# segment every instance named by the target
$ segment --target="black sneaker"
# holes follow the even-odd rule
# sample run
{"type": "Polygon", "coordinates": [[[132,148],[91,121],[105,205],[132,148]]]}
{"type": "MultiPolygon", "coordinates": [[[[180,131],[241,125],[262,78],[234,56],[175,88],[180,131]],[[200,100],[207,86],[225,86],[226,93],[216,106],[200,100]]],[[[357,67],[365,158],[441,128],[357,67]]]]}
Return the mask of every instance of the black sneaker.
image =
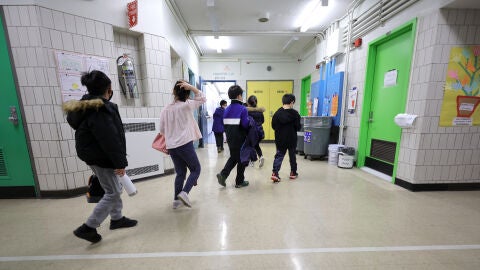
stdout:
{"type": "Polygon", "coordinates": [[[249,185],[249,182],[244,180],[241,184],[236,184],[235,186],[236,188],[240,188],[245,187],[249,185]]]}
{"type": "Polygon", "coordinates": [[[292,180],[296,179],[298,177],[298,173],[293,171],[289,174],[291,175],[288,177],[292,180]]]}
{"type": "Polygon", "coordinates": [[[225,177],[220,173],[216,175],[218,180],[218,183],[224,187],[226,187],[226,182],[225,184],[226,178],[227,177],[225,177]]]}
{"type": "Polygon", "coordinates": [[[124,215],[121,219],[117,220],[111,220],[110,225],[110,230],[115,230],[115,229],[132,227],[136,226],[138,222],[137,220],[133,220],[125,217],[124,215]]]}
{"type": "Polygon", "coordinates": [[[73,232],[76,237],[86,240],[93,243],[97,243],[97,242],[101,241],[102,238],[100,234],[98,234],[96,229],[90,227],[85,224],[83,224],[75,230],[73,232]]]}

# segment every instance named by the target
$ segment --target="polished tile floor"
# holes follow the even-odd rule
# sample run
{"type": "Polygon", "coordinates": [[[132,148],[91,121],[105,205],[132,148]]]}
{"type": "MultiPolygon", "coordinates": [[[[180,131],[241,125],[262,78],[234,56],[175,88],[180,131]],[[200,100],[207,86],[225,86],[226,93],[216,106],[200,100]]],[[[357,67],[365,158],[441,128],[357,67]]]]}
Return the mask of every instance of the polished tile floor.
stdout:
{"type": "Polygon", "coordinates": [[[217,269],[480,269],[480,191],[458,192],[428,192],[414,193],[398,187],[358,169],[340,169],[323,161],[309,161],[298,155],[299,175],[298,180],[288,180],[289,164],[286,157],[280,174],[282,181],[276,185],[269,181],[274,152],[274,144],[262,144],[266,159],[264,168],[248,167],[245,176],[251,182],[249,187],[238,189],[234,188],[233,174],[228,179],[226,188],[219,186],[215,176],[224,165],[228,153],[217,154],[213,145],[197,150],[202,166],[201,179],[189,195],[194,208],[171,209],[174,175],[166,176],[136,183],[139,193],[133,197],[124,196],[124,215],[140,220],[137,227],[113,231],[108,230],[108,220],[98,229],[103,238],[100,243],[92,245],[73,236],[72,231],[86,219],[94,205],[87,204],[83,196],[69,199],[52,199],[0,200],[0,269],[217,269]]]}

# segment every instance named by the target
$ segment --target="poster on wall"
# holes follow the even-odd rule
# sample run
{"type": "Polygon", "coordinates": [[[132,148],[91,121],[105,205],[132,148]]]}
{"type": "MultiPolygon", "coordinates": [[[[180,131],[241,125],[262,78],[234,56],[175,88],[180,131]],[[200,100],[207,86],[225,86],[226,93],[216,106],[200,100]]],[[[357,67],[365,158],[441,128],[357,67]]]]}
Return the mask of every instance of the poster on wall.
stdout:
{"type": "Polygon", "coordinates": [[[440,116],[439,126],[465,126],[480,125],[480,111],[478,107],[480,100],[480,45],[475,46],[453,47],[450,53],[450,57],[447,70],[443,101],[440,116]]]}
{"type": "Polygon", "coordinates": [[[55,53],[57,64],[57,75],[62,95],[63,102],[71,100],[79,100],[86,92],[86,88],[81,85],[81,73],[86,71],[99,70],[108,75],[109,73],[109,60],[106,58],[97,57],[93,56],[61,51],[56,51],[55,53]]]}

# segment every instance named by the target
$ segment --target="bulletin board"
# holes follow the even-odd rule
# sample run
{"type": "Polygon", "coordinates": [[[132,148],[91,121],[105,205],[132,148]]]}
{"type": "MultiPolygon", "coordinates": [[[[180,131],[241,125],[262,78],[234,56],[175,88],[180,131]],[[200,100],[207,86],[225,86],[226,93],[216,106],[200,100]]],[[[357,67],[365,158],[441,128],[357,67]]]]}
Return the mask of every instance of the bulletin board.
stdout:
{"type": "Polygon", "coordinates": [[[81,73],[93,70],[98,70],[103,72],[108,75],[109,73],[109,59],[93,56],[69,52],[60,51],[56,51],[55,55],[57,63],[57,79],[58,77],[63,102],[71,100],[80,100],[82,96],[86,93],[86,87],[81,85],[81,73]]]}

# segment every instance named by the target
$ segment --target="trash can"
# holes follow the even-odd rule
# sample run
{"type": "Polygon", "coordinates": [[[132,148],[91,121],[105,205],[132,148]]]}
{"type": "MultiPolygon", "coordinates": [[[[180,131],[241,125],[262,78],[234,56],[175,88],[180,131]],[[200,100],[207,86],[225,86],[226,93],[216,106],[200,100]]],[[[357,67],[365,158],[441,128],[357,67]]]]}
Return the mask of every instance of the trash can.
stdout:
{"type": "Polygon", "coordinates": [[[304,124],[304,148],[305,158],[310,157],[311,159],[324,156],[328,154],[327,149],[329,141],[331,124],[332,124],[332,117],[324,116],[311,116],[309,117],[305,117],[304,124]]]}
{"type": "Polygon", "coordinates": [[[340,168],[353,168],[355,152],[355,149],[352,147],[343,147],[338,155],[338,162],[337,166],[340,168]]]}
{"type": "Polygon", "coordinates": [[[305,118],[303,117],[302,116],[300,120],[301,124],[301,130],[297,132],[297,140],[296,153],[302,155],[304,155],[304,122],[305,118]]]}
{"type": "Polygon", "coordinates": [[[344,146],[345,145],[339,144],[330,144],[328,147],[328,164],[331,165],[338,166],[338,159],[339,153],[344,146]]]}

